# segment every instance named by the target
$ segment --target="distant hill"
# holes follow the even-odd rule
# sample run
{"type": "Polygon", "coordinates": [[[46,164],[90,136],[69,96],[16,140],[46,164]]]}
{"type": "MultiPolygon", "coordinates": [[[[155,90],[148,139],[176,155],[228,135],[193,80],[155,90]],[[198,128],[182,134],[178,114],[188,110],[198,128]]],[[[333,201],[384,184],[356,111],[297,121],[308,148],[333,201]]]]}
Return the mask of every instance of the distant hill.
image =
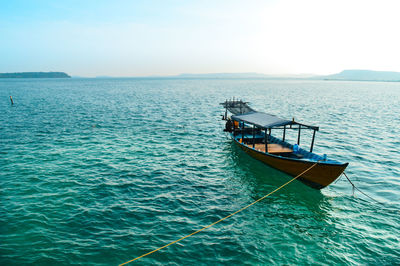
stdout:
{"type": "Polygon", "coordinates": [[[69,75],[63,72],[21,72],[17,73],[0,73],[0,78],[71,78],[69,75]]]}
{"type": "Polygon", "coordinates": [[[363,70],[345,70],[341,72],[336,74],[324,76],[319,76],[318,79],[333,80],[339,80],[362,81],[400,81],[400,72],[381,71],[363,70]]]}
{"type": "Polygon", "coordinates": [[[313,75],[306,74],[288,75],[269,75],[260,73],[252,72],[246,72],[244,73],[215,73],[201,74],[197,74],[185,73],[174,76],[170,76],[170,77],[177,78],[213,78],[217,79],[219,78],[223,79],[248,78],[252,78],[273,79],[301,79],[306,78],[313,77],[313,75]]]}
{"type": "Polygon", "coordinates": [[[182,78],[266,78],[270,77],[270,76],[263,74],[258,73],[254,73],[250,72],[252,73],[216,73],[202,74],[198,74],[186,73],[180,74],[173,77],[182,78]]]}

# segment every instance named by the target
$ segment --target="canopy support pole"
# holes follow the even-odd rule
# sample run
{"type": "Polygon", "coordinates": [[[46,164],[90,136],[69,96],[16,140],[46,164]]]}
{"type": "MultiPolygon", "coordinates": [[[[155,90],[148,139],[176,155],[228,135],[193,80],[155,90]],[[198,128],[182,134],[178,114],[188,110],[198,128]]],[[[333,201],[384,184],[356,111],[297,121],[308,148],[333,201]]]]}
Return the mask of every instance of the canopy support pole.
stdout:
{"type": "Polygon", "coordinates": [[[252,134],[253,132],[253,142],[252,140],[253,144],[253,150],[255,147],[255,125],[253,125],[252,134]]]}
{"type": "Polygon", "coordinates": [[[316,131],[314,128],[312,140],[310,150],[311,153],[313,150],[314,142],[316,131]]]}
{"type": "Polygon", "coordinates": [[[297,144],[300,145],[300,141],[301,131],[301,125],[299,125],[298,132],[298,137],[297,144]]]}
{"type": "Polygon", "coordinates": [[[268,138],[267,129],[265,129],[265,153],[268,153],[268,138]]]}
{"type": "Polygon", "coordinates": [[[284,125],[283,134],[283,143],[285,141],[286,127],[286,125],[284,125]]]}
{"type": "MultiPolygon", "coordinates": [[[[241,130],[242,142],[241,142],[243,145],[244,141],[244,122],[242,121],[241,129],[243,130],[241,130]]],[[[239,123],[240,125],[240,122],[239,123]]]]}
{"type": "MultiPolygon", "coordinates": [[[[227,107],[226,107],[226,110],[225,110],[225,117],[224,118],[225,120],[227,120],[227,107]]],[[[226,105],[227,106],[227,105],[226,105]]]]}

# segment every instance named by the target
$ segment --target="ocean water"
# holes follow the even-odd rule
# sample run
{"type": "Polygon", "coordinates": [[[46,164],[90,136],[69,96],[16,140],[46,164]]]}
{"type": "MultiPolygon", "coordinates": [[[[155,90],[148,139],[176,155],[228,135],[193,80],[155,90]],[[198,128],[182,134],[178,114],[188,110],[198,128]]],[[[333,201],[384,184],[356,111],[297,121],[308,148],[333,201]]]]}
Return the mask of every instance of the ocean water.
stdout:
{"type": "MultiPolygon", "coordinates": [[[[253,108],[321,127],[316,137],[315,152],[350,164],[346,171],[357,187],[378,201],[374,201],[357,192],[353,196],[352,187],[344,177],[321,191],[312,189],[297,181],[240,213],[198,234],[141,259],[135,265],[263,265],[340,264],[399,265],[400,259],[400,83],[245,79],[9,79],[0,82],[0,265],[115,265],[134,258],[188,234],[241,208],[285,183],[290,177],[253,159],[237,148],[223,131],[222,108],[219,103],[233,96],[251,102],[253,108]],[[9,98],[12,94],[15,104],[11,106],[9,98]]],[[[311,132],[305,134],[300,143],[306,147],[310,144],[311,132]]]]}

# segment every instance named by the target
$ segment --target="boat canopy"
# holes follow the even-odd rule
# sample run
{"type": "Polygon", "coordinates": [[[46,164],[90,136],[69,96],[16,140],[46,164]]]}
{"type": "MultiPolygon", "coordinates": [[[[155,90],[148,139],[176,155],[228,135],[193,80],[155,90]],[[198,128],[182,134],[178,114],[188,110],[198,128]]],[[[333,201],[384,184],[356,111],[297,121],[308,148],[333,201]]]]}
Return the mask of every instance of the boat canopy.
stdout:
{"type": "Polygon", "coordinates": [[[269,114],[262,112],[258,112],[254,111],[249,113],[237,115],[233,115],[231,118],[236,121],[242,121],[256,126],[261,128],[268,129],[275,128],[288,125],[298,125],[302,127],[303,128],[308,128],[316,130],[320,130],[319,129],[318,127],[305,125],[294,121],[295,120],[289,120],[283,119],[271,114],[269,114]]]}
{"type": "Polygon", "coordinates": [[[232,119],[238,121],[243,121],[257,126],[263,128],[270,128],[293,124],[293,122],[289,120],[282,119],[274,115],[269,114],[262,112],[252,112],[245,114],[232,116],[232,119]]]}
{"type": "Polygon", "coordinates": [[[220,104],[224,106],[224,108],[226,108],[230,112],[235,115],[244,114],[252,112],[255,112],[255,110],[251,108],[248,104],[248,102],[244,102],[241,100],[227,100],[223,103],[220,104]]]}
{"type": "Polygon", "coordinates": [[[312,129],[318,131],[320,127],[306,125],[296,122],[294,120],[288,120],[280,118],[274,115],[256,111],[249,106],[248,103],[241,100],[234,99],[232,100],[227,100],[221,104],[226,110],[225,114],[224,119],[227,119],[227,110],[233,114],[232,119],[238,121],[242,121],[257,126],[257,127],[266,129],[277,128],[288,125],[292,128],[292,125],[298,125],[299,130],[301,128],[312,129]]]}

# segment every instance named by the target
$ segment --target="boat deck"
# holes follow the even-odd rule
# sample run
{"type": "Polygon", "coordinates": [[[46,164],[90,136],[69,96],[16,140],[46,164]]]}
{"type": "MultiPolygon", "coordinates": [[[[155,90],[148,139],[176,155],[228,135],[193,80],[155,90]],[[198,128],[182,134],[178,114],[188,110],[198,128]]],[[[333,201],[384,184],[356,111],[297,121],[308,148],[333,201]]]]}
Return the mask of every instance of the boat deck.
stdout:
{"type": "MultiPolygon", "coordinates": [[[[292,153],[293,151],[292,149],[285,147],[279,144],[271,143],[273,144],[268,144],[268,153],[274,154],[279,153],[292,153]]],[[[255,149],[262,152],[265,152],[265,144],[255,144],[255,149]]],[[[252,145],[248,145],[251,147],[252,147],[252,145]]]]}

